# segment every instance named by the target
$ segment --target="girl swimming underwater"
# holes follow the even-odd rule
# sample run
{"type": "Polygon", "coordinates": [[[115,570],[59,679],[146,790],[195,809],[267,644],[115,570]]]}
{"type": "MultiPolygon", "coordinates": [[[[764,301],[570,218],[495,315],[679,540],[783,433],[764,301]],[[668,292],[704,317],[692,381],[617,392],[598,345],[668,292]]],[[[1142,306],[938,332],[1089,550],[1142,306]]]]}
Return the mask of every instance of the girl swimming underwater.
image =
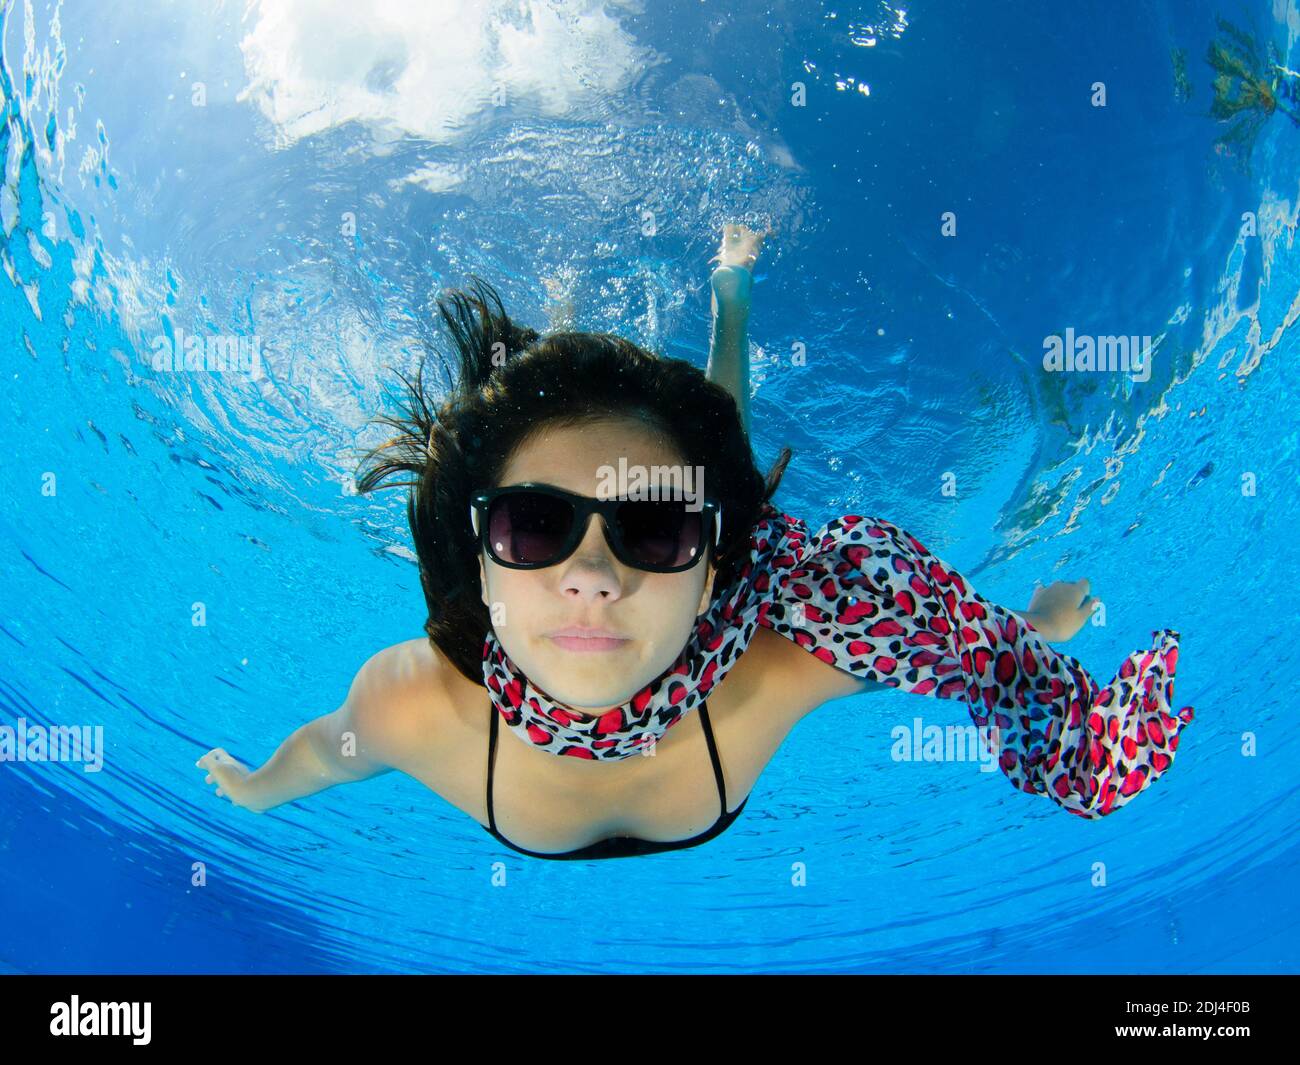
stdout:
{"type": "Polygon", "coordinates": [[[428,609],[427,636],[383,649],[361,666],[341,707],[302,726],[255,772],[216,747],[196,763],[233,803],[260,812],[335,785],[399,769],[425,784],[517,851],[542,858],[618,857],[693,846],[718,835],[738,816],[759,775],[797,721],[831,699],[885,687],[960,701],[982,729],[1010,783],[1090,819],[1117,811],[1169,767],[1192,709],[1170,707],[1179,634],[1154,632],[1152,648],[1128,656],[1112,683],[1100,688],[1077,661],[1049,646],[1076,634],[1094,605],[1086,580],[1039,588],[1025,611],[992,604],[909,533],[881,517],[844,515],[815,532],[771,503],[791,451],[785,448],[765,479],[755,465],[748,434],[747,314],[759,234],[729,225],[712,275],[713,329],[707,374],[683,360],[658,357],[616,336],[575,332],[538,333],[510,322],[494,292],[481,282],[438,301],[460,363],[459,381],[435,411],[424,393],[422,365],[402,416],[381,418],[400,434],[372,453],[357,488],[370,492],[394,473],[412,474],[408,514],[428,609]],[[642,470],[652,491],[611,488],[610,470],[642,470]]]}

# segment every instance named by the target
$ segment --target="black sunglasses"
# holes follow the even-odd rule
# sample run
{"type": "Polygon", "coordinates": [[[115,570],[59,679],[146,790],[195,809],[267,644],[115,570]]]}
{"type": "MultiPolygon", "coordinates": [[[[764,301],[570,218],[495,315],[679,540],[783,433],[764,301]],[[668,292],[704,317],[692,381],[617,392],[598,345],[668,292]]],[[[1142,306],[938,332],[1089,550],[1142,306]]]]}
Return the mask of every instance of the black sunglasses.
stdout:
{"type": "Polygon", "coordinates": [[[615,556],[628,567],[654,572],[679,572],[693,567],[704,555],[708,540],[708,526],[712,523],[714,549],[720,544],[721,506],[714,500],[703,500],[699,511],[687,509],[685,500],[594,499],[541,483],[523,483],[474,493],[471,497],[470,520],[480,544],[496,563],[512,569],[535,569],[554,565],[569,557],[583,539],[590,515],[597,512],[604,520],[605,537],[615,556]]]}

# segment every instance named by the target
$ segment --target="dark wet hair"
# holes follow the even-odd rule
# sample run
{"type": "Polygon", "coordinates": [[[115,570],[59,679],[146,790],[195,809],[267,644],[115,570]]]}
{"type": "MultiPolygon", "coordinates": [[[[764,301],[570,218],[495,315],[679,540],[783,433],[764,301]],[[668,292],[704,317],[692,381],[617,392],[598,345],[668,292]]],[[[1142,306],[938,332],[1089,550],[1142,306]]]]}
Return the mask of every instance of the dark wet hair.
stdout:
{"type": "Polygon", "coordinates": [[[424,390],[425,359],[419,363],[415,382],[395,370],[407,390],[400,415],[375,418],[400,434],[365,454],[356,490],[363,493],[382,487],[410,486],[408,518],[428,609],[427,636],[467,678],[482,684],[482,647],[490,625],[489,611],[481,599],[477,543],[469,519],[470,493],[497,485],[511,455],[538,431],[614,417],[630,417],[659,432],[675,445],[687,466],[704,466],[708,494],[722,502],[722,536],[717,553],[714,592],[725,588],[748,553],[752,524],[775,509],[770,502],[792,453],[786,446],[765,479],[759,472],[736,403],[730,393],[689,362],[652,353],[616,335],[561,331],[544,336],[510,321],[493,287],[475,277],[467,291],[454,290],[438,296],[437,305],[459,362],[459,372],[437,409],[424,390]],[[414,480],[384,481],[398,472],[414,475],[414,480]]]}

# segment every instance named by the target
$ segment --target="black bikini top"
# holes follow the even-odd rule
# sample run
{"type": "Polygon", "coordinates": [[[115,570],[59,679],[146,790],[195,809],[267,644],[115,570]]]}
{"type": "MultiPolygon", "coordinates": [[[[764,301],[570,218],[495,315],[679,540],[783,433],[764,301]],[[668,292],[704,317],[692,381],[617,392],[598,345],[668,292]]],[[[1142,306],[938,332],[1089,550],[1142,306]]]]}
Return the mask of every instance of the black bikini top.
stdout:
{"type": "Polygon", "coordinates": [[[724,781],[716,745],[707,710],[707,702],[702,702],[698,708],[716,780],[722,814],[708,830],[690,838],[672,841],[654,841],[628,836],[611,837],[572,851],[552,853],[531,851],[517,846],[504,837],[496,828],[492,794],[499,711],[490,705],[491,720],[488,759],[487,788],[488,831],[499,841],[514,850],[532,857],[557,860],[585,860],[637,856],[697,846],[714,838],[726,830],[742,812],[748,800],[748,795],[736,810],[728,812],[724,781]]]}

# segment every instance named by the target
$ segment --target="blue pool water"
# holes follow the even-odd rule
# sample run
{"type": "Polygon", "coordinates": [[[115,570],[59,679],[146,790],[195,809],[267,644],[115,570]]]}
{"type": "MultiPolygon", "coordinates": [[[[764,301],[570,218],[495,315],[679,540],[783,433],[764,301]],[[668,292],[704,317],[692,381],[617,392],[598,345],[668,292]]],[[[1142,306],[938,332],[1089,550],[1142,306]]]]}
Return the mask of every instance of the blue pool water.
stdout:
{"type": "Polygon", "coordinates": [[[0,762],[0,968],[21,972],[520,971],[1282,972],[1296,970],[1298,933],[1296,552],[1300,243],[1300,90],[1287,97],[1300,33],[1297,1],[1040,4],[473,0],[451,3],[104,4],[29,0],[3,4],[3,402],[0,513],[0,722],[102,726],[103,764],[0,762]],[[961,703],[889,692],[827,703],[798,725],[761,777],[739,822],[707,847],[631,861],[547,864],[506,851],[449,803],[399,773],[327,791],[257,817],[214,796],[193,761],[214,745],[259,765],[295,727],[339,705],[357,668],[379,648],[420,635],[425,616],[400,491],[358,497],[348,486],[393,376],[436,338],[430,299],[476,272],[497,285],[512,313],[544,328],[548,282],[572,297],[580,328],[609,330],[703,366],[708,326],[708,261],[723,221],[770,224],[750,320],[755,451],[764,470],[787,442],[796,452],[777,501],[814,527],[844,512],[882,515],[910,530],[996,602],[1023,608],[1036,582],[1089,578],[1107,613],[1065,646],[1102,682],[1159,627],[1182,634],[1174,705],[1196,707],[1173,769],[1116,816],[1086,822],[965,762],[895,762],[891,729],[967,720],[961,703]],[[1273,112],[1216,120],[1208,52],[1220,14],[1243,32],[1281,85],[1273,112]],[[1153,337],[1150,376],[1045,372],[1044,338],[1064,332],[1153,337]],[[264,375],[154,370],[159,336],[257,337],[264,375]]]}

